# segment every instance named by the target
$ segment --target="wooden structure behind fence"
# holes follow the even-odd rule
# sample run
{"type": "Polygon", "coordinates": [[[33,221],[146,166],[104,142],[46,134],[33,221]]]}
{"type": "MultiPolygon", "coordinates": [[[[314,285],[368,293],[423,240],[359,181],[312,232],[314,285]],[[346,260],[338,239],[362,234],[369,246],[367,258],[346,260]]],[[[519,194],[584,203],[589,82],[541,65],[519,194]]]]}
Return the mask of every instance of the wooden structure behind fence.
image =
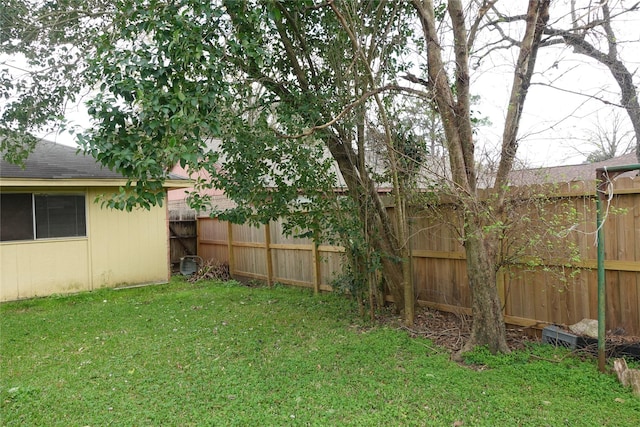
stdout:
{"type": "Polygon", "coordinates": [[[170,261],[173,271],[179,270],[180,259],[185,256],[197,254],[197,223],[195,211],[189,209],[183,204],[173,204],[169,203],[169,216],[170,254],[170,261]]]}
{"type": "MultiPolygon", "coordinates": [[[[573,207],[582,219],[565,238],[579,247],[580,259],[565,271],[566,282],[558,279],[557,274],[523,264],[498,273],[498,287],[504,306],[505,319],[508,323],[528,327],[540,328],[550,323],[571,324],[586,318],[597,319],[597,274],[595,236],[595,182],[565,184],[559,191],[563,205],[573,207]],[[576,273],[569,278],[572,269],[576,273]]],[[[198,218],[198,253],[202,258],[228,262],[232,276],[308,287],[317,290],[331,290],[331,281],[342,273],[344,248],[320,244],[312,240],[284,236],[278,221],[258,228],[245,225],[235,225],[209,218],[198,218]]],[[[607,291],[607,328],[628,335],[640,335],[640,178],[620,178],[614,183],[608,217],[605,223],[605,262],[607,291]]],[[[443,223],[442,214],[433,216],[417,216],[411,220],[411,249],[414,286],[419,304],[450,312],[470,313],[470,300],[464,251],[453,228],[443,223]]],[[[547,209],[559,209],[552,201],[547,209]]],[[[558,260],[559,264],[567,264],[566,260],[558,260]]]]}

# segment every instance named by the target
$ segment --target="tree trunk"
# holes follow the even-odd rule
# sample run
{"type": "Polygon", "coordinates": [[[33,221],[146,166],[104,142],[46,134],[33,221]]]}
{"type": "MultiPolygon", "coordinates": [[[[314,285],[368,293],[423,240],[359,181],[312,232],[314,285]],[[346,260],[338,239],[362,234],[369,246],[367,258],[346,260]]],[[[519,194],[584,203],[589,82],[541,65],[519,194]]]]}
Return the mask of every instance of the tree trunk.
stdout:
{"type": "Polygon", "coordinates": [[[404,278],[401,259],[400,243],[397,238],[390,218],[373,182],[365,171],[362,175],[357,168],[357,157],[350,145],[343,143],[341,139],[329,137],[325,139],[326,145],[335,160],[344,179],[351,196],[357,198],[356,202],[360,209],[359,213],[363,224],[366,224],[366,230],[373,248],[381,253],[382,275],[389,292],[394,300],[396,313],[400,311],[404,306],[404,291],[403,286],[404,278]]]}
{"type": "MultiPolygon", "coordinates": [[[[466,13],[468,9],[460,0],[448,0],[446,4],[452,30],[455,59],[455,92],[448,76],[449,71],[442,57],[442,48],[438,30],[441,24],[436,16],[433,0],[412,0],[413,5],[419,17],[427,50],[427,67],[430,89],[442,119],[446,140],[453,186],[453,194],[460,202],[465,221],[463,233],[472,306],[473,322],[471,336],[461,351],[467,351],[478,345],[487,345],[492,352],[508,352],[504,321],[497,286],[496,236],[483,232],[483,225],[476,183],[477,172],[474,157],[474,142],[470,111],[469,44],[476,36],[469,37],[466,27],[466,13]]],[[[550,0],[529,0],[526,17],[526,25],[515,70],[509,107],[503,138],[503,145],[495,188],[498,196],[496,208],[499,212],[504,202],[504,191],[517,149],[517,133],[522,110],[535,63],[538,46],[549,15],[550,0]]],[[[477,21],[479,23],[488,6],[484,3],[477,21]]]]}
{"type": "MultiPolygon", "coordinates": [[[[323,141],[336,162],[349,190],[348,196],[354,198],[359,210],[359,216],[365,226],[364,232],[370,237],[372,247],[382,254],[382,275],[399,311],[404,306],[403,275],[401,259],[401,242],[377,190],[364,165],[359,167],[360,161],[353,148],[351,130],[346,130],[337,124],[321,132],[323,141]]],[[[309,123],[329,123],[335,118],[331,113],[332,107],[318,113],[300,108],[299,99],[291,93],[288,87],[263,74],[263,70],[252,61],[236,64],[253,79],[259,82],[280,97],[282,103],[290,103],[290,107],[295,110],[309,123]]],[[[303,67],[304,61],[300,61],[294,48],[295,44],[288,35],[279,17],[274,22],[284,48],[284,52],[291,65],[291,72],[296,78],[303,93],[307,94],[310,99],[317,99],[317,95],[310,83],[315,70],[303,67]]],[[[233,10],[237,9],[235,1],[226,1],[227,9],[231,19],[237,27],[244,30],[248,23],[233,10]]],[[[332,7],[338,18],[342,17],[331,1],[325,5],[332,7]]],[[[280,4],[276,3],[284,14],[286,11],[280,4]]],[[[354,44],[354,51],[358,51],[358,45],[354,44]]],[[[253,31],[248,27],[247,32],[253,31]]],[[[355,44],[356,39],[351,37],[355,44]]],[[[372,82],[369,77],[365,77],[372,82]]]]}
{"type": "Polygon", "coordinates": [[[482,232],[476,218],[469,218],[469,222],[465,227],[465,250],[470,289],[473,321],[471,335],[461,351],[463,353],[471,350],[478,345],[487,345],[492,353],[509,351],[506,341],[506,335],[502,305],[498,293],[494,254],[492,243],[493,239],[482,232]]]}
{"type": "Polygon", "coordinates": [[[410,234],[407,210],[405,199],[401,198],[396,203],[401,202],[402,210],[397,212],[399,216],[402,212],[402,217],[397,219],[398,227],[403,229],[401,233],[402,239],[401,255],[403,260],[402,264],[404,297],[404,315],[405,325],[412,326],[415,320],[415,305],[416,305],[414,288],[413,284],[411,263],[412,263],[410,247],[410,234]]]}

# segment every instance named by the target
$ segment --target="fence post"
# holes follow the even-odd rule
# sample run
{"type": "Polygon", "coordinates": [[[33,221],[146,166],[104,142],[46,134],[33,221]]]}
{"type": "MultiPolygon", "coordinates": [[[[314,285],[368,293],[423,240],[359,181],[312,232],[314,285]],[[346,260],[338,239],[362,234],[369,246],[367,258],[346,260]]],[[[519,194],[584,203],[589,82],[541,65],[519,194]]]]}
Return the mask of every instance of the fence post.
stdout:
{"type": "Polygon", "coordinates": [[[227,220],[228,242],[229,264],[229,275],[233,278],[235,271],[235,262],[233,246],[233,226],[231,222],[227,220]]]}
{"type": "Polygon", "coordinates": [[[320,283],[321,277],[319,259],[318,243],[317,239],[317,235],[314,235],[312,248],[313,270],[313,277],[314,293],[318,295],[320,288],[320,283]]]}
{"type": "Polygon", "coordinates": [[[266,262],[267,282],[268,286],[272,286],[273,270],[272,262],[271,243],[270,223],[268,222],[264,225],[265,229],[265,236],[266,262]]]}

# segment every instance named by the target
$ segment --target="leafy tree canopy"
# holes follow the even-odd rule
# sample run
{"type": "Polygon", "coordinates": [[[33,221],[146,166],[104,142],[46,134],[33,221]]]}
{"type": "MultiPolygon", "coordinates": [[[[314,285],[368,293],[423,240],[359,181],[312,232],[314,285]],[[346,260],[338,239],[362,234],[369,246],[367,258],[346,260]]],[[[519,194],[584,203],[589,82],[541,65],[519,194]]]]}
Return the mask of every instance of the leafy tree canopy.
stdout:
{"type": "MultiPolygon", "coordinates": [[[[208,170],[212,180],[198,182],[199,188],[219,187],[239,203],[239,208],[226,214],[231,220],[264,222],[296,210],[325,209],[326,194],[336,186],[330,159],[340,148],[327,151],[327,142],[350,145],[342,153],[357,176],[356,160],[352,148],[357,100],[362,94],[391,79],[401,66],[398,56],[411,32],[401,18],[409,12],[409,5],[383,2],[339,2],[331,7],[308,0],[279,2],[267,0],[230,1],[160,0],[77,1],[9,0],[3,15],[0,54],[24,57],[28,71],[4,69],[0,74],[6,105],[1,111],[0,147],[13,161],[22,162],[35,144],[34,132],[53,129],[63,121],[65,106],[87,96],[93,127],[77,137],[82,146],[100,162],[130,178],[130,184],[108,203],[113,207],[130,209],[135,205],[147,206],[162,202],[161,184],[172,165],[208,170]],[[222,139],[220,150],[209,151],[207,141],[222,139]],[[337,118],[331,126],[313,129],[337,118]],[[224,160],[223,172],[217,165],[224,160]]],[[[208,203],[195,192],[192,202],[202,208],[208,203]]]]}

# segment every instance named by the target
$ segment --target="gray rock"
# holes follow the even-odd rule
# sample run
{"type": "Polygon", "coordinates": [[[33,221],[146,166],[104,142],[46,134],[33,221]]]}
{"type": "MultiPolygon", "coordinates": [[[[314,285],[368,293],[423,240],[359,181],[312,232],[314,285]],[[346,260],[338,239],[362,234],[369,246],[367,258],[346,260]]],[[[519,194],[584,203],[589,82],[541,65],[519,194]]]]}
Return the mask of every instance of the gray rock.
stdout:
{"type": "Polygon", "coordinates": [[[598,338],[598,321],[591,319],[584,319],[574,325],[570,325],[569,328],[574,334],[594,338],[598,338]]]}

